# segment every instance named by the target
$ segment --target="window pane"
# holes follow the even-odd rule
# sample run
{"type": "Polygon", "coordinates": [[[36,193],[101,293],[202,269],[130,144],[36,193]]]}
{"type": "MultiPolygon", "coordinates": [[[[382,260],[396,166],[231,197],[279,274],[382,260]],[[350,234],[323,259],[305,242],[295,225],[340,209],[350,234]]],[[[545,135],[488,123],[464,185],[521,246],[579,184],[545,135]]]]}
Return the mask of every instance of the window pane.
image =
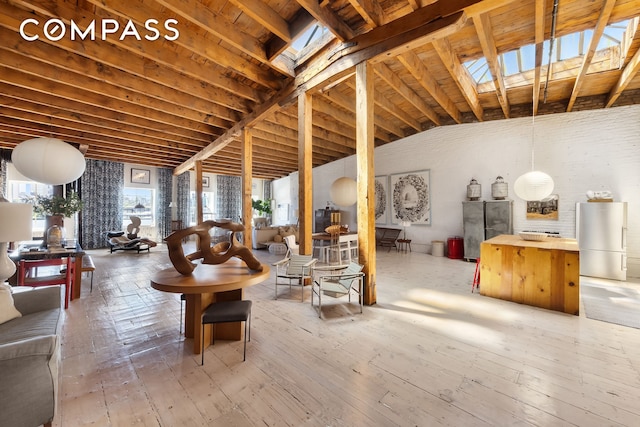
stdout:
{"type": "Polygon", "coordinates": [[[125,187],[123,193],[124,193],[123,216],[123,230],[130,222],[130,216],[138,216],[141,220],[141,225],[146,226],[155,226],[155,219],[154,215],[155,211],[155,190],[153,189],[125,187]]]}

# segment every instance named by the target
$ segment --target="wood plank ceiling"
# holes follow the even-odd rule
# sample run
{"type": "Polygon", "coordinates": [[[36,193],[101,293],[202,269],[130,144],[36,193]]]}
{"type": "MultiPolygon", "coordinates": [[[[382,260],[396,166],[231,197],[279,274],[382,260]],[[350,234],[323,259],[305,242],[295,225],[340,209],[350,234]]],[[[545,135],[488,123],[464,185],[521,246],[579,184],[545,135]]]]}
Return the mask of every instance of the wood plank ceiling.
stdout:
{"type": "Polygon", "coordinates": [[[36,1],[0,0],[0,148],[10,149],[25,139],[40,136],[55,136],[86,150],[86,157],[171,168],[177,173],[190,169],[196,159],[202,160],[203,172],[237,175],[241,173],[240,132],[245,125],[253,128],[253,177],[280,178],[298,169],[296,96],[306,90],[313,92],[313,166],[317,166],[355,153],[355,64],[368,59],[375,69],[375,135],[378,146],[433,127],[480,121],[634,104],[640,102],[640,37],[637,33],[640,0],[558,0],[554,37],[591,29],[597,42],[605,25],[631,19],[618,55],[596,53],[596,43],[588,44],[576,59],[554,63],[548,79],[541,44],[552,36],[554,0],[321,0],[114,0],[36,1]],[[536,43],[535,69],[514,75],[505,75],[499,55],[536,43]],[[317,22],[329,29],[329,33],[296,55],[288,49],[294,40],[317,22]],[[477,84],[463,63],[485,57],[493,81],[477,84]],[[82,32],[96,24],[95,37],[70,36],[74,25],[82,32]],[[111,33],[100,30],[104,26],[119,28],[111,33]]]}

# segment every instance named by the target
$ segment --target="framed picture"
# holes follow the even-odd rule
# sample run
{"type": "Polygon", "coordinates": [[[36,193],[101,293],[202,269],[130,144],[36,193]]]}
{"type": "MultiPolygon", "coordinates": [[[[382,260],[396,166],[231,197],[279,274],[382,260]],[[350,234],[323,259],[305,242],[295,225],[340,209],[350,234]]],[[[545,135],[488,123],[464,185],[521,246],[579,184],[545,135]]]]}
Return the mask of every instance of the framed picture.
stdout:
{"type": "Polygon", "coordinates": [[[417,225],[431,225],[430,176],[430,170],[418,171],[391,175],[391,211],[392,215],[391,222],[397,224],[407,221],[417,225]]]}
{"type": "Polygon", "coordinates": [[[204,176],[202,179],[202,187],[205,188],[209,188],[210,184],[210,180],[208,176],[204,176]]]}
{"type": "Polygon", "coordinates": [[[388,202],[389,198],[388,183],[388,176],[375,176],[375,223],[378,224],[383,225],[388,223],[389,211],[389,206],[388,202]]]}
{"type": "Polygon", "coordinates": [[[145,169],[141,169],[131,168],[131,183],[150,184],[150,170],[145,169]]]}
{"type": "Polygon", "coordinates": [[[550,196],[540,201],[526,201],[527,208],[526,219],[539,219],[558,220],[558,210],[559,194],[551,194],[550,196]]]}

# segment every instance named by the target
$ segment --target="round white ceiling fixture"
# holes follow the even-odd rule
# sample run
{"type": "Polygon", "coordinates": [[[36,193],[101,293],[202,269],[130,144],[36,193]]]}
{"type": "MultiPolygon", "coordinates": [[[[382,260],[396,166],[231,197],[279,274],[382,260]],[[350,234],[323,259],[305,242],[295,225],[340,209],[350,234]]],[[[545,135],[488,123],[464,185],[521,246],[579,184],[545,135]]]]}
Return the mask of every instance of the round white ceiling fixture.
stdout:
{"type": "Polygon", "coordinates": [[[69,144],[59,139],[53,138],[35,138],[21,142],[12,151],[12,162],[18,171],[26,177],[37,182],[53,185],[62,185],[76,180],[84,173],[86,165],[84,156],[81,152],[69,144]]]}
{"type": "Polygon", "coordinates": [[[542,200],[553,193],[554,185],[553,179],[546,173],[539,171],[532,171],[527,173],[526,173],[517,178],[514,184],[514,190],[517,196],[526,201],[537,201],[542,200]]]}
{"type": "Polygon", "coordinates": [[[338,206],[345,207],[351,206],[357,202],[357,182],[351,178],[346,177],[342,177],[335,180],[331,186],[330,191],[330,196],[334,204],[338,206]]]}

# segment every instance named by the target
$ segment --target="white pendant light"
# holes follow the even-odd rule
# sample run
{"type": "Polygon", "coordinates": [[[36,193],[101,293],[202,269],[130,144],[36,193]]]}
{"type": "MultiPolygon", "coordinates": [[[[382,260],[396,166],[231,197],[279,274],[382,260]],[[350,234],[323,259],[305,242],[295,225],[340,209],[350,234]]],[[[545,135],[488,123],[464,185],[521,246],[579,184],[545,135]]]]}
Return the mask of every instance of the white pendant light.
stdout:
{"type": "Polygon", "coordinates": [[[552,194],[554,186],[552,178],[546,173],[539,171],[531,171],[517,178],[514,184],[514,192],[522,199],[528,201],[540,201],[552,194]]]}
{"type": "Polygon", "coordinates": [[[553,192],[554,186],[553,179],[548,174],[534,169],[534,154],[535,132],[535,116],[533,116],[532,121],[531,171],[524,174],[517,178],[514,184],[514,191],[517,196],[526,201],[539,201],[549,196],[553,192]]]}
{"type": "Polygon", "coordinates": [[[12,162],[18,171],[26,177],[37,182],[53,185],[62,185],[76,180],[84,173],[86,165],[84,156],[79,150],[59,139],[51,138],[35,138],[20,143],[12,151],[12,162]]]}
{"type": "Polygon", "coordinates": [[[335,180],[331,186],[330,191],[330,196],[334,204],[338,206],[345,207],[351,206],[357,202],[357,182],[351,178],[346,177],[342,177],[335,180]]]}

